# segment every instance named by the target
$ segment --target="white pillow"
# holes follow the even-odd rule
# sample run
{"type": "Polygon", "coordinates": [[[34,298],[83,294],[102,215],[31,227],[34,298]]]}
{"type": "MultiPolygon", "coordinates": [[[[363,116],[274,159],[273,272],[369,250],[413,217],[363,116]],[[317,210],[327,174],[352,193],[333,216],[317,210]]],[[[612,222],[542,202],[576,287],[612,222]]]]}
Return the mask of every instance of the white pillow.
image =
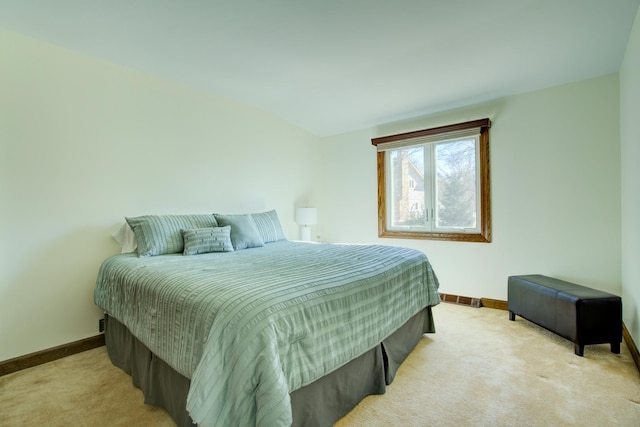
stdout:
{"type": "Polygon", "coordinates": [[[135,234],[126,221],[125,221],[117,231],[112,234],[112,237],[120,244],[122,248],[121,253],[128,253],[136,251],[137,245],[135,234]]]}

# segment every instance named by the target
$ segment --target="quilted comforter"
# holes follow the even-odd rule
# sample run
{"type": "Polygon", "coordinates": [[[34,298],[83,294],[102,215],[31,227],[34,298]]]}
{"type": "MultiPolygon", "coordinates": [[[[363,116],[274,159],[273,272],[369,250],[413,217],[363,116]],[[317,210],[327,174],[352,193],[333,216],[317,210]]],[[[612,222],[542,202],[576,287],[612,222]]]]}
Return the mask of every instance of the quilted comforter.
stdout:
{"type": "Polygon", "coordinates": [[[193,420],[202,426],[255,425],[262,426],[288,426],[292,423],[289,393],[329,373],[378,344],[424,307],[439,304],[438,281],[426,256],[417,250],[387,246],[318,244],[283,241],[268,244],[264,247],[233,252],[186,256],[178,254],[139,258],[133,254],[114,255],[103,262],[99,272],[94,297],[96,304],[121,322],[152,351],[184,376],[191,379],[187,408],[193,420]]]}

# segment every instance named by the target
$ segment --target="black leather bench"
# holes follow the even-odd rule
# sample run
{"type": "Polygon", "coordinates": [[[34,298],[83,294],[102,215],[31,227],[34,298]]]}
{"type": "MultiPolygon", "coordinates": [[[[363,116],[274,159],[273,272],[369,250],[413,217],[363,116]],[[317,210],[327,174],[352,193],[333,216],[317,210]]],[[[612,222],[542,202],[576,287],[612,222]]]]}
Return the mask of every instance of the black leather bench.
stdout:
{"type": "Polygon", "coordinates": [[[542,275],[525,275],[521,276],[509,276],[508,281],[508,301],[509,319],[514,321],[516,314],[573,342],[576,356],[584,356],[584,345],[610,343],[612,353],[620,354],[620,344],[622,340],[622,302],[619,296],[542,275]]]}

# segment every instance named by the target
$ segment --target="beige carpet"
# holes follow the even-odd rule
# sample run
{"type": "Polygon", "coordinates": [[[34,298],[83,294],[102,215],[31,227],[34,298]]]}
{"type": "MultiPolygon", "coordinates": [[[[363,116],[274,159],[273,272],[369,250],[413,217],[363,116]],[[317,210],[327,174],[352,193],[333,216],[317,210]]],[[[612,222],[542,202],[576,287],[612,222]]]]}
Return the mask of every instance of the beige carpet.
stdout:
{"type": "MultiPolygon", "coordinates": [[[[608,345],[586,346],[584,358],[573,355],[573,344],[519,318],[514,322],[508,321],[508,312],[486,308],[478,309],[450,304],[442,304],[434,309],[437,333],[425,336],[402,366],[394,382],[385,395],[368,397],[348,415],[337,423],[336,427],[369,426],[640,426],[640,375],[624,343],[620,356],[610,353],[608,345]]],[[[144,404],[141,392],[131,385],[131,378],[110,363],[103,347],[0,378],[0,426],[173,426],[173,422],[164,411],[144,404]]]]}

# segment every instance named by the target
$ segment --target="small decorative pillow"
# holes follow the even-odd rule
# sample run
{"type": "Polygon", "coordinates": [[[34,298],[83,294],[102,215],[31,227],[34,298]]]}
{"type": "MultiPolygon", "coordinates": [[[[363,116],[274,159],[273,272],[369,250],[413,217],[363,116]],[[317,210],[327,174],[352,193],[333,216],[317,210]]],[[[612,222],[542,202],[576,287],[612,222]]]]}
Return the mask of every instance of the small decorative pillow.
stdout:
{"type": "Polygon", "coordinates": [[[184,241],[184,255],[195,255],[214,252],[230,252],[234,251],[230,238],[231,226],[218,227],[193,229],[188,229],[182,230],[184,241]]]}
{"type": "Polygon", "coordinates": [[[176,253],[180,253],[184,251],[184,242],[182,234],[182,230],[196,228],[217,227],[218,225],[214,215],[152,215],[136,217],[127,217],[125,218],[135,235],[137,243],[137,251],[139,257],[176,253]]]}
{"type": "Polygon", "coordinates": [[[236,215],[228,215],[214,214],[219,226],[231,226],[231,241],[235,250],[239,250],[264,246],[264,242],[259,232],[253,219],[250,214],[236,215]]]}
{"type": "Polygon", "coordinates": [[[253,213],[251,215],[257,227],[259,233],[262,238],[264,243],[268,243],[277,241],[286,240],[286,238],[284,234],[276,211],[272,209],[271,211],[260,213],[253,213]]]}

